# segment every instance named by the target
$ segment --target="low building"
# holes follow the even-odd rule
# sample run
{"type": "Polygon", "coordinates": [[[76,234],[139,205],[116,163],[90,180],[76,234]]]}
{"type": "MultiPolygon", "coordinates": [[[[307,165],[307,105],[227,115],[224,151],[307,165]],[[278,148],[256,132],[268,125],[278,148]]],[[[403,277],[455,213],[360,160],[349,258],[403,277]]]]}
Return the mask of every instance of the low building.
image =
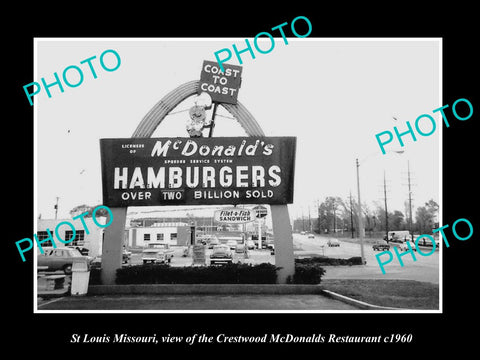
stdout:
{"type": "Polygon", "coordinates": [[[191,228],[187,223],[179,222],[158,222],[148,226],[142,226],[128,227],[125,229],[126,239],[125,243],[129,248],[145,247],[149,242],[158,241],[164,242],[174,246],[178,245],[181,246],[185,246],[190,243],[191,235],[191,228]]]}
{"type": "MultiPolygon", "coordinates": [[[[47,229],[49,230],[52,235],[56,247],[73,246],[86,247],[89,251],[89,256],[96,256],[101,255],[104,235],[104,228],[97,226],[91,217],[90,218],[84,217],[85,227],[82,223],[81,219],[71,220],[73,219],[37,219],[37,229],[36,233],[39,241],[47,239],[49,236],[47,229]],[[58,239],[57,235],[65,242],[71,240],[69,243],[65,244],[58,239]],[[69,225],[66,223],[72,224],[73,228],[69,225]],[[73,238],[74,232],[75,230],[75,235],[73,238]]],[[[97,217],[96,221],[102,225],[106,224],[106,217],[97,217]]],[[[53,246],[52,241],[50,240],[41,243],[42,247],[53,246]]]]}

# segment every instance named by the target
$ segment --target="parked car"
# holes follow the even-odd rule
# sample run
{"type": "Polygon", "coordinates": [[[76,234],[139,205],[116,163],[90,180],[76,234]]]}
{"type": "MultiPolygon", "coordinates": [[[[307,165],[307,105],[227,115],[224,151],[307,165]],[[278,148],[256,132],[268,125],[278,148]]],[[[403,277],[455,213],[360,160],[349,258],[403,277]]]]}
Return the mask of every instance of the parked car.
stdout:
{"type": "Polygon", "coordinates": [[[99,255],[95,257],[94,257],[90,264],[90,268],[93,269],[101,269],[101,256],[99,255]]]}
{"type": "MultiPolygon", "coordinates": [[[[421,246],[429,247],[433,247],[433,244],[431,240],[426,237],[421,237],[418,242],[418,245],[421,246]]],[[[439,233],[436,233],[432,236],[434,237],[435,245],[438,250],[439,247],[439,239],[436,235],[439,233]]],[[[413,239],[416,241],[417,238],[421,236],[422,235],[417,234],[413,234],[413,239]]]]}
{"type": "Polygon", "coordinates": [[[305,235],[307,233],[305,231],[301,231],[300,233],[301,235],[305,235]]]}
{"type": "Polygon", "coordinates": [[[308,236],[308,238],[315,238],[315,235],[313,233],[309,233],[308,236]]]}
{"type": "Polygon", "coordinates": [[[211,255],[210,256],[210,264],[223,263],[232,263],[233,261],[233,255],[231,250],[229,246],[223,244],[221,245],[217,245],[213,247],[213,251],[211,255]]]}
{"type": "Polygon", "coordinates": [[[266,248],[272,250],[270,249],[274,249],[274,240],[272,239],[270,239],[266,241],[266,248]]]}
{"type": "Polygon", "coordinates": [[[37,254],[37,266],[48,266],[47,271],[52,271],[63,270],[65,274],[70,275],[72,272],[72,266],[74,262],[81,261],[86,261],[89,267],[93,259],[92,257],[82,255],[77,249],[73,249],[68,247],[64,247],[50,248],[43,248],[44,253],[42,255],[39,251],[37,254]]]}
{"type": "Polygon", "coordinates": [[[416,249],[415,244],[411,241],[406,241],[400,245],[400,249],[403,251],[408,251],[409,249],[407,243],[409,243],[412,250],[416,251],[416,249]]]}
{"type": "Polygon", "coordinates": [[[339,247],[340,245],[340,241],[339,243],[338,239],[329,239],[327,243],[328,246],[331,247],[339,247]]]}
{"type": "Polygon", "coordinates": [[[69,248],[78,250],[82,255],[87,256],[88,256],[89,253],[89,249],[86,248],[82,246],[66,246],[69,248]]]}
{"type": "Polygon", "coordinates": [[[246,244],[242,243],[237,243],[235,247],[235,253],[245,253],[247,250],[246,244]]]}
{"type": "Polygon", "coordinates": [[[197,234],[196,237],[196,243],[200,243],[204,245],[208,245],[210,242],[212,238],[212,235],[208,234],[197,234]]]}
{"type": "Polygon", "coordinates": [[[220,243],[217,237],[216,236],[212,236],[208,242],[208,248],[211,249],[215,246],[220,244],[220,243]]]}
{"type": "Polygon", "coordinates": [[[128,251],[124,248],[122,254],[122,264],[126,264],[130,263],[132,253],[128,251]]]}
{"type": "Polygon", "coordinates": [[[237,245],[238,244],[236,240],[227,240],[226,245],[230,247],[231,250],[235,250],[235,249],[237,245]]]}
{"type": "MultiPolygon", "coordinates": [[[[101,269],[102,258],[101,255],[97,255],[99,256],[94,257],[91,262],[90,264],[90,268],[93,269],[101,269]]],[[[127,265],[130,264],[131,258],[131,252],[130,252],[125,249],[123,249],[122,256],[122,265],[127,264],[127,265]]]]}
{"type": "Polygon", "coordinates": [[[246,245],[248,250],[252,250],[255,249],[256,246],[254,241],[252,240],[247,240],[246,245]]]}
{"type": "Polygon", "coordinates": [[[142,258],[143,264],[152,263],[170,263],[173,256],[174,252],[170,247],[168,243],[162,242],[150,242],[147,246],[142,252],[142,258]]]}
{"type": "Polygon", "coordinates": [[[384,237],[384,240],[401,243],[407,240],[410,240],[411,238],[410,232],[405,230],[397,230],[395,231],[389,231],[387,236],[384,237]]]}
{"type": "Polygon", "coordinates": [[[386,243],[383,241],[376,241],[372,246],[373,250],[380,251],[385,251],[390,249],[390,245],[386,243]]]}

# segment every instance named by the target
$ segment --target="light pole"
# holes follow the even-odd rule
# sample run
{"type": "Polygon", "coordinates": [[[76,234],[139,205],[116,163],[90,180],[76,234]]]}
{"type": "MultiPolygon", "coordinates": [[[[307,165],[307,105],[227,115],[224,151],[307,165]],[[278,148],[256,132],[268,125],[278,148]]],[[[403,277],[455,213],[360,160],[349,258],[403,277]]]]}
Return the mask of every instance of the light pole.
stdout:
{"type": "MultiPolygon", "coordinates": [[[[364,247],[364,242],[363,225],[361,207],[360,185],[359,174],[359,170],[360,164],[358,158],[356,158],[356,165],[357,181],[358,203],[358,230],[360,239],[361,253],[362,263],[365,264],[364,247]]],[[[391,151],[398,154],[401,154],[405,151],[401,150],[397,150],[399,151],[391,151]]]]}

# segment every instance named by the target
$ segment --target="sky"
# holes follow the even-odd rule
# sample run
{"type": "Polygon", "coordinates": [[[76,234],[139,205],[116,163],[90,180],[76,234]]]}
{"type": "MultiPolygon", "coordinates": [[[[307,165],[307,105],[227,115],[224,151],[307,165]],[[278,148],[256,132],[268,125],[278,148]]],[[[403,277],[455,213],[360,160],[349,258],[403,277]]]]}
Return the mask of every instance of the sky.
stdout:
{"type": "MultiPolygon", "coordinates": [[[[269,54],[257,53],[254,60],[246,52],[242,57],[243,65],[234,57],[227,63],[243,66],[242,81],[238,99],[253,115],[267,136],[297,136],[295,171],[294,203],[288,206],[291,217],[306,215],[316,216],[316,202],[324,200],[326,196],[357,197],[356,159],[359,159],[361,200],[371,208],[383,203],[383,178],[385,173],[389,211],[405,211],[404,202],[408,198],[407,179],[407,163],[410,167],[414,210],[431,199],[441,203],[441,144],[442,122],[439,114],[431,111],[441,106],[441,40],[436,38],[418,39],[395,39],[289,38],[287,46],[280,37],[269,54]],[[414,126],[416,117],[429,113],[437,122],[437,130],[430,136],[418,136],[415,143],[408,135],[403,137],[406,146],[401,148],[397,140],[386,146],[387,154],[383,156],[374,135],[398,127],[399,131],[406,131],[406,120],[414,126]],[[387,151],[403,150],[402,154],[387,151]]],[[[83,69],[84,81],[76,88],[65,87],[62,94],[56,85],[50,88],[51,98],[43,91],[34,97],[35,131],[36,216],[52,219],[55,215],[54,205],[58,196],[58,218],[70,218],[69,211],[80,204],[97,205],[102,202],[99,138],[129,138],[145,114],[165,95],[183,83],[199,79],[203,60],[215,60],[214,52],[223,48],[242,47],[245,42],[243,38],[201,39],[147,39],[37,38],[35,42],[34,81],[52,83],[56,71],[60,77],[66,66],[75,65],[83,69]],[[103,70],[98,61],[101,53],[112,48],[120,55],[121,63],[117,70],[109,72],[103,70]],[[79,63],[93,56],[97,78],[93,79],[87,64],[79,63]]],[[[175,109],[155,131],[154,137],[188,136],[185,127],[193,100],[189,98],[175,109]]],[[[246,136],[245,132],[225,109],[219,107],[214,136],[246,136]]],[[[115,57],[105,55],[107,67],[115,66],[115,57]]],[[[431,125],[421,122],[420,127],[427,133],[431,125]]],[[[135,211],[151,211],[152,208],[142,207],[135,211]]],[[[70,82],[77,80],[72,70],[70,82]]]]}

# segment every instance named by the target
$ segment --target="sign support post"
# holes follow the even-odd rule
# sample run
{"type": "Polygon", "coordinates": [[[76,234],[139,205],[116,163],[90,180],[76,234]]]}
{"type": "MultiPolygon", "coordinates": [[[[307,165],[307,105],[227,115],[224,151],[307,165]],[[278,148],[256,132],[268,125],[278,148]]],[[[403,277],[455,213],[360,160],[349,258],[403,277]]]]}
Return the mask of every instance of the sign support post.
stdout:
{"type": "MultiPolygon", "coordinates": [[[[113,207],[109,209],[112,211],[113,219],[112,224],[108,227],[104,229],[104,240],[102,246],[101,282],[105,285],[115,285],[116,270],[122,267],[122,257],[124,234],[127,210],[127,207],[113,207]]],[[[111,221],[108,217],[107,222],[111,221]]]]}
{"type": "Polygon", "coordinates": [[[275,257],[275,265],[280,268],[278,274],[277,283],[282,284],[287,283],[288,276],[292,276],[295,271],[292,230],[291,228],[289,214],[287,205],[270,205],[271,211],[273,231],[274,235],[275,257]]]}
{"type": "Polygon", "coordinates": [[[258,229],[258,249],[262,249],[261,232],[261,218],[259,218],[257,219],[258,229]]]}
{"type": "MultiPolygon", "coordinates": [[[[219,103],[238,121],[250,137],[262,137],[261,141],[265,141],[263,131],[249,111],[237,99],[238,93],[241,83],[241,66],[225,65],[225,72],[220,75],[217,63],[205,61],[204,63],[200,81],[190,81],[173,90],[158,102],[143,118],[132,135],[132,139],[141,138],[150,138],[169,112],[189,96],[206,92],[211,96],[214,106],[209,137],[212,137],[216,108],[219,103]]],[[[276,189],[264,189],[263,194],[270,198],[270,203],[275,244],[275,265],[280,268],[277,283],[286,283],[289,276],[293,276],[295,270],[292,231],[286,203],[293,200],[293,160],[295,145],[293,142],[293,152],[289,160],[285,155],[285,146],[262,147],[253,144],[249,147],[254,154],[257,147],[266,156],[259,165],[253,163],[251,167],[256,166],[252,173],[258,183],[266,175],[270,177],[269,185],[276,189]],[[281,160],[291,164],[286,167],[272,163],[273,168],[262,173],[258,166],[266,166],[264,160],[271,158],[272,149],[282,149],[281,160]],[[280,193],[287,197],[287,202],[280,202],[275,199],[280,193]],[[287,181],[292,181],[292,185],[282,190],[278,188],[284,186],[287,181]],[[278,182],[280,170],[286,181],[278,182]],[[284,174],[287,168],[290,174],[284,174]]],[[[161,189],[152,189],[152,194],[140,195],[143,176],[141,166],[136,164],[135,168],[125,170],[125,166],[120,164],[117,171],[113,169],[113,175],[118,177],[107,186],[123,183],[116,189],[119,193],[112,193],[113,199],[106,197],[108,187],[104,184],[104,203],[111,208],[113,219],[111,225],[105,229],[102,253],[102,266],[101,277],[103,285],[115,284],[116,272],[121,267],[124,232],[128,206],[148,206],[153,198],[153,190],[160,190],[160,199],[167,200],[174,206],[175,201],[184,204],[187,193],[191,196],[193,190],[170,191],[162,186],[161,189]],[[127,182],[127,172],[132,179],[128,182],[133,191],[126,191],[123,184],[127,182]],[[149,201],[139,204],[134,204],[141,197],[149,201]]],[[[201,198],[194,196],[194,200],[200,204],[207,198],[210,204],[221,203],[216,196],[206,191],[197,193],[201,198]]],[[[158,168],[156,174],[147,169],[147,182],[153,184],[162,181],[161,173],[158,168]]],[[[141,148],[133,146],[123,139],[124,145],[131,146],[129,153],[141,152],[141,148]]],[[[243,164],[239,164],[239,183],[243,182],[243,164]]],[[[102,169],[102,179],[105,175],[112,176],[110,169],[102,169]]],[[[223,193],[231,198],[232,191],[227,185],[223,193]]],[[[252,189],[250,194],[262,195],[259,189],[252,189]]],[[[168,149],[162,147],[156,150],[159,155],[168,149]]],[[[251,203],[265,203],[265,200],[257,199],[251,203]]],[[[176,168],[173,173],[177,180],[180,179],[176,168]]],[[[236,148],[241,152],[242,145],[238,144],[236,148]]],[[[220,142],[225,142],[226,138],[219,138],[220,142]]],[[[245,190],[241,185],[237,191],[245,190]]],[[[233,205],[243,203],[236,200],[233,205]]],[[[244,154],[248,155],[246,144],[244,154]]],[[[231,175],[223,170],[223,175],[231,175]]],[[[259,238],[261,246],[261,232],[259,238]]],[[[229,181],[227,176],[224,182],[229,181]]]]}
{"type": "Polygon", "coordinates": [[[214,105],[212,113],[211,122],[209,126],[210,126],[209,132],[209,136],[207,137],[212,137],[213,133],[213,130],[215,126],[215,117],[218,104],[219,103],[215,102],[214,105]]]}

